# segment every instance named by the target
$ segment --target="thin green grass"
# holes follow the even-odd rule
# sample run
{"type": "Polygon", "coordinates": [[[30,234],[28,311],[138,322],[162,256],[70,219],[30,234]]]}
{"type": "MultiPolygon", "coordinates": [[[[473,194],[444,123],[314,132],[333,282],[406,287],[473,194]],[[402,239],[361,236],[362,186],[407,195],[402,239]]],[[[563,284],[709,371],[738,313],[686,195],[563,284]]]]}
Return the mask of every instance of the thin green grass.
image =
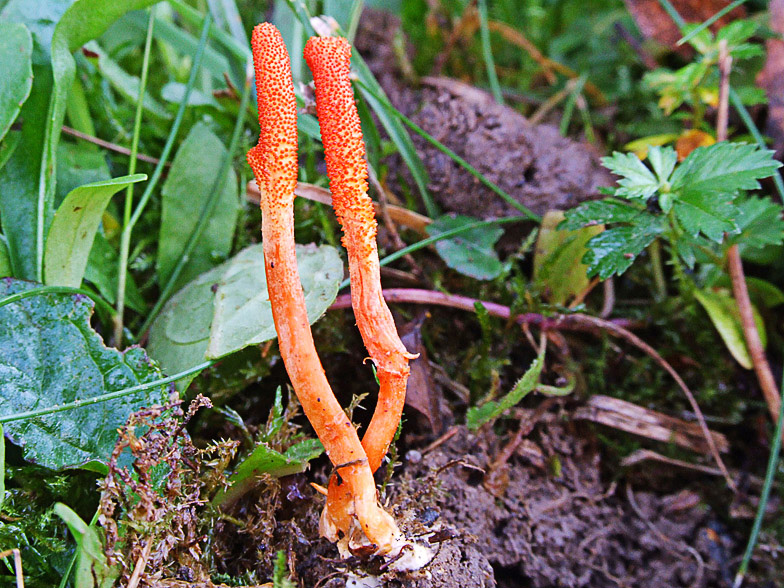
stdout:
{"type": "Polygon", "coordinates": [[[491,92],[495,99],[500,104],[504,104],[502,93],[497,75],[490,39],[488,23],[488,12],[486,0],[478,0],[478,8],[480,24],[480,33],[482,52],[491,92]]]}

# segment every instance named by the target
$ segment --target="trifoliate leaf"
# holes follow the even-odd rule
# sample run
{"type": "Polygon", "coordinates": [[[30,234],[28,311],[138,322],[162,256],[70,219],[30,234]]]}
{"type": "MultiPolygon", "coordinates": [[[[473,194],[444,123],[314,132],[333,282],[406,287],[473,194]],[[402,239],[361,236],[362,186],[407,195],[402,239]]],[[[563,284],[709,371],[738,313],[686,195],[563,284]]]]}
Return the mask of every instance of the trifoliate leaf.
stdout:
{"type": "Polygon", "coordinates": [[[692,237],[697,236],[700,232],[713,241],[720,243],[724,237],[724,233],[735,234],[740,231],[735,220],[738,216],[738,207],[733,203],[731,194],[721,193],[712,193],[688,192],[681,195],[680,199],[675,201],[674,206],[675,215],[687,233],[692,237]]]}
{"type": "Polygon", "coordinates": [[[658,178],[660,183],[667,182],[674,169],[677,159],[677,153],[673,148],[669,147],[651,146],[648,152],[648,159],[652,167],[658,178]]]}
{"type": "Polygon", "coordinates": [[[642,162],[637,155],[630,153],[626,154],[615,151],[612,156],[602,158],[602,164],[612,172],[622,177],[618,182],[619,188],[615,194],[629,198],[647,198],[653,195],[659,188],[660,183],[652,172],[642,162]]]}
{"type": "Polygon", "coordinates": [[[589,266],[588,275],[598,275],[601,279],[605,279],[615,274],[620,275],[630,267],[634,260],[664,229],[661,220],[651,214],[641,214],[634,225],[617,227],[607,230],[592,238],[587,244],[589,250],[582,261],[589,266]]]}
{"type": "Polygon", "coordinates": [[[557,227],[562,230],[574,230],[584,227],[604,224],[633,222],[640,214],[648,214],[643,208],[634,204],[613,199],[584,202],[575,208],[565,212],[565,220],[557,227]]]}
{"type": "MultiPolygon", "coordinates": [[[[105,346],[100,335],[89,326],[94,303],[82,295],[46,294],[29,298],[0,307],[0,415],[8,415],[89,398],[139,385],[163,377],[142,348],[134,347],[122,352],[105,346]]],[[[102,403],[35,418],[8,422],[5,427],[6,436],[22,448],[26,459],[52,469],[72,467],[95,461],[107,461],[117,439],[117,429],[125,423],[130,413],[143,407],[166,402],[168,398],[166,387],[162,386],[102,403]]],[[[0,280],[0,298],[37,287],[35,283],[5,278],[0,280]]]]}
{"type": "Polygon", "coordinates": [[[704,196],[710,193],[733,194],[739,190],[752,190],[760,187],[758,180],[772,175],[782,164],[773,159],[773,151],[760,149],[755,145],[721,142],[716,144],[696,149],[681,163],[672,175],[672,189],[683,195],[695,195],[704,196]]]}

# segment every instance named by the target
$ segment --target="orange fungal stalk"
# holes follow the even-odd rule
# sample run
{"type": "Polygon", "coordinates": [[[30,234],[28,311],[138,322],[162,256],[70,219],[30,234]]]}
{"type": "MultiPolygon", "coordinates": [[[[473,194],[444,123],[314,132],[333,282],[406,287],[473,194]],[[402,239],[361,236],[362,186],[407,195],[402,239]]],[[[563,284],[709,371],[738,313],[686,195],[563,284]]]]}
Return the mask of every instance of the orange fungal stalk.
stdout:
{"type": "Polygon", "coordinates": [[[334,541],[339,533],[349,536],[361,529],[362,535],[374,545],[379,553],[387,553],[400,543],[400,534],[393,518],[380,507],[370,465],[354,427],[333,394],[316,351],[308,319],[296,261],[293,219],[294,190],[297,179],[297,123],[296,104],[288,55],[279,31],[272,25],[264,22],[253,30],[252,43],[256,77],[260,131],[259,143],[247,155],[261,193],[263,247],[269,296],[281,354],[295,391],[307,416],[336,470],[332,479],[341,478],[340,509],[331,509],[338,517],[333,519],[328,504],[322,516],[322,528],[331,529],[334,541]]]}
{"type": "Polygon", "coordinates": [[[307,43],[303,54],[314,76],[317,113],[323,142],[334,211],[344,231],[343,243],[348,253],[352,304],[362,338],[376,367],[380,386],[376,410],[362,441],[372,470],[379,468],[398,427],[404,406],[410,359],[418,357],[408,352],[400,339],[391,313],[382,295],[379,258],[376,240],[377,227],[372,200],[367,194],[367,166],[361,128],[349,75],[351,48],[347,40],[339,37],[313,37],[307,43]]]}

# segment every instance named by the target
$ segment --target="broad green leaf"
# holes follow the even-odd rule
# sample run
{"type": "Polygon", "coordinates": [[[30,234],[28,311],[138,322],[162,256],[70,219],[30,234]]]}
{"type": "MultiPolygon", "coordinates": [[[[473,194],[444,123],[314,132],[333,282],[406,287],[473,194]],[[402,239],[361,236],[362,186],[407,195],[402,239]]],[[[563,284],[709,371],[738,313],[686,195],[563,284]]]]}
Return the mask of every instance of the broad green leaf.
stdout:
{"type": "MultiPolygon", "coordinates": [[[[436,243],[437,252],[449,267],[465,275],[480,280],[490,280],[498,276],[503,271],[503,266],[494,249],[495,244],[503,233],[503,228],[496,226],[487,226],[469,230],[456,237],[441,240],[436,243]]],[[[477,219],[461,215],[451,215],[442,216],[434,220],[427,228],[428,235],[433,236],[477,222],[477,219]]]]}
{"type": "Polygon", "coordinates": [[[118,570],[109,566],[99,537],[96,528],[85,523],[77,513],[63,503],[56,503],[53,510],[67,525],[77,544],[76,557],[76,564],[74,572],[74,588],[111,588],[118,575],[118,570]]]}
{"type": "MultiPolygon", "coordinates": [[[[179,148],[162,189],[162,211],[157,264],[158,282],[165,285],[171,275],[199,218],[201,212],[210,197],[215,178],[219,175],[222,160],[226,154],[226,149],[218,137],[204,124],[198,122],[191,130],[179,148]]],[[[219,190],[218,202],[211,217],[178,278],[176,287],[180,288],[227,256],[230,251],[239,209],[239,200],[236,174],[231,170],[219,190]]]]}
{"type": "Polygon", "coordinates": [[[663,230],[662,221],[651,215],[639,216],[638,222],[631,226],[622,226],[609,229],[592,238],[587,244],[588,250],[582,261],[589,266],[589,276],[597,275],[603,280],[615,274],[620,275],[630,267],[634,260],[663,230]]]}
{"type": "Polygon", "coordinates": [[[630,198],[647,198],[651,196],[659,189],[660,183],[656,177],[642,162],[634,153],[626,153],[614,152],[612,156],[605,157],[601,159],[603,165],[615,174],[622,177],[617,183],[620,187],[616,194],[630,198]]]}
{"type": "Polygon", "coordinates": [[[5,237],[0,233],[0,278],[5,277],[12,276],[11,260],[10,255],[5,237]]]}
{"type": "MultiPolygon", "coordinates": [[[[0,214],[3,226],[3,232],[7,239],[14,276],[26,279],[36,279],[38,275],[37,266],[37,231],[39,184],[46,126],[46,120],[51,90],[51,69],[47,66],[33,66],[34,76],[32,90],[20,113],[21,129],[18,145],[0,171],[0,214]]],[[[43,211],[44,229],[48,226],[53,214],[53,208],[50,202],[44,202],[43,211]]]]}
{"type": "Polygon", "coordinates": [[[674,202],[673,210],[678,220],[688,234],[693,237],[701,233],[713,241],[718,243],[722,242],[725,233],[734,234],[740,232],[736,222],[738,215],[738,208],[732,201],[732,193],[706,193],[689,191],[674,202]]]}
{"type": "MultiPolygon", "coordinates": [[[[207,359],[219,358],[251,344],[256,344],[276,337],[267,291],[266,277],[263,262],[263,255],[259,255],[259,249],[249,248],[237,255],[227,267],[218,285],[215,295],[209,344],[206,353],[207,359]]],[[[309,318],[313,322],[321,316],[336,297],[340,281],[343,275],[343,264],[333,248],[299,247],[298,266],[309,318]]]]}
{"type": "Polygon", "coordinates": [[[648,159],[660,183],[667,182],[674,169],[677,159],[677,154],[675,150],[670,147],[651,146],[648,152],[648,159]]]}
{"type": "MultiPolygon", "coordinates": [[[[94,303],[81,295],[43,294],[0,307],[0,415],[4,416],[93,397],[159,379],[161,375],[141,348],[134,347],[122,352],[105,346],[100,335],[89,326],[94,303]]],[[[25,459],[52,469],[68,468],[95,461],[106,462],[117,439],[116,430],[124,424],[130,413],[143,407],[166,402],[169,397],[165,386],[110,401],[40,417],[6,423],[6,437],[23,448],[25,459]]],[[[0,280],[0,298],[37,287],[35,283],[7,278],[0,280]]]]}
{"type": "MultiPolygon", "coordinates": [[[[775,285],[763,279],[754,277],[746,276],[746,281],[750,297],[752,301],[755,305],[767,308],[773,308],[784,303],[784,291],[775,285]]],[[[727,291],[732,288],[731,277],[723,272],[718,279],[710,285],[727,291]]]]}
{"type": "Polygon", "coordinates": [[[546,346],[542,346],[541,351],[525,373],[514,386],[510,392],[498,401],[489,401],[480,406],[469,408],[466,417],[466,423],[469,429],[475,430],[484,424],[496,419],[517,404],[526,396],[537,387],[544,364],[546,346]]]}
{"type": "Polygon", "coordinates": [[[137,174],[82,186],[70,192],[58,209],[52,222],[46,242],[45,257],[45,284],[80,287],[90,251],[104,211],[112,196],[119,191],[134,183],[145,180],[147,176],[143,174],[137,174]]]}
{"type": "Polygon", "coordinates": [[[733,238],[733,241],[745,247],[760,248],[769,245],[780,245],[784,237],[784,219],[782,219],[782,206],[766,198],[749,197],[737,202],[737,224],[740,230],[739,234],[733,238]]]}
{"type": "Polygon", "coordinates": [[[644,209],[631,203],[613,199],[602,200],[585,202],[574,208],[565,212],[565,219],[558,228],[564,230],[576,230],[582,227],[587,227],[604,224],[634,222],[637,217],[648,214],[644,209]]]}
{"type": "MultiPolygon", "coordinates": [[[[141,83],[139,78],[126,72],[121,66],[108,56],[96,42],[90,42],[84,47],[97,55],[97,67],[100,72],[116,91],[132,104],[138,103],[141,83]]],[[[147,91],[143,98],[143,108],[145,112],[162,119],[170,119],[171,116],[164,106],[155,100],[147,91]]]]}
{"type": "Polygon", "coordinates": [[[677,168],[673,174],[671,182],[673,191],[680,191],[682,195],[692,195],[703,197],[710,193],[733,194],[739,190],[751,190],[760,188],[758,180],[773,175],[782,164],[773,159],[773,151],[761,149],[755,144],[721,142],[713,145],[698,148],[691,152],[677,168]]]}
{"type": "Polygon", "coordinates": [[[62,16],[75,0],[11,0],[0,10],[0,20],[23,23],[31,33],[33,41],[33,48],[32,59],[34,64],[49,66],[51,61],[51,46],[53,33],[56,25],[62,16]]]}
{"type": "Polygon", "coordinates": [[[0,70],[2,74],[0,78],[0,140],[2,140],[13,122],[17,117],[23,104],[29,95],[32,87],[32,54],[33,46],[31,34],[24,24],[0,20],[0,70]]]}
{"type": "MultiPolygon", "coordinates": [[[[101,233],[97,233],[90,251],[84,275],[84,279],[92,283],[104,299],[110,304],[115,304],[118,285],[118,262],[119,256],[117,251],[106,239],[101,233]]],[[[133,275],[129,272],[126,277],[126,306],[142,314],[146,309],[146,304],[134,280],[133,275]]]]}
{"type": "MultiPolygon", "coordinates": [[[[250,345],[273,339],[276,335],[268,298],[263,261],[263,249],[261,243],[245,249],[219,266],[203,274],[172,297],[151,327],[148,348],[150,355],[160,363],[165,373],[176,373],[200,364],[207,358],[226,355],[250,345]]],[[[297,257],[310,323],[315,322],[326,310],[335,298],[343,275],[343,264],[337,251],[331,246],[297,246],[297,257]]],[[[184,381],[178,386],[186,388],[189,381],[184,381]]]]}
{"type": "Polygon", "coordinates": [[[7,133],[3,140],[0,143],[0,171],[4,167],[19,144],[22,136],[21,131],[12,131],[7,133]]]}
{"type": "MultiPolygon", "coordinates": [[[[753,369],[753,364],[746,343],[738,307],[733,297],[724,289],[695,291],[695,296],[706,311],[728,349],[737,362],[746,369],[753,369]]],[[[767,341],[764,323],[756,308],[752,306],[755,322],[764,348],[767,341]]]]}
{"type": "Polygon", "coordinates": [[[231,502],[234,497],[243,495],[249,488],[256,484],[259,477],[263,475],[270,475],[276,477],[281,477],[305,471],[309,465],[309,461],[321,455],[325,449],[318,439],[305,439],[288,448],[283,454],[273,449],[265,442],[259,443],[254,449],[237,467],[235,471],[229,478],[230,488],[225,492],[219,492],[213,501],[215,505],[227,502],[231,502]]]}
{"type": "Polygon", "coordinates": [[[587,275],[587,266],[581,262],[587,251],[586,242],[605,229],[602,225],[587,227],[569,231],[556,229],[564,218],[564,213],[559,211],[550,211],[544,215],[537,238],[533,264],[533,280],[544,291],[547,298],[553,304],[563,305],[571,298],[585,290],[590,281],[587,275]]]}

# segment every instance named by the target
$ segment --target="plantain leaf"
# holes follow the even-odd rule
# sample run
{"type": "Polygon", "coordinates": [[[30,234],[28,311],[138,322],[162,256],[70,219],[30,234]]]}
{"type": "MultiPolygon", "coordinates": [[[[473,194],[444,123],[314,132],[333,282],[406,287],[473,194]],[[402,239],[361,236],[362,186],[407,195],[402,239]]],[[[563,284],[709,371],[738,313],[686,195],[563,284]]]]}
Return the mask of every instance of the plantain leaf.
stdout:
{"type": "MultiPolygon", "coordinates": [[[[5,416],[97,396],[159,379],[160,373],[141,348],[135,347],[122,352],[105,346],[100,336],[89,326],[94,304],[85,296],[50,293],[28,298],[0,307],[0,415],[5,416]]],[[[116,442],[116,430],[125,423],[129,414],[143,406],[165,402],[168,398],[166,387],[158,387],[113,400],[49,415],[5,423],[6,437],[23,448],[26,459],[52,469],[74,467],[97,461],[106,462],[116,442]]],[[[0,280],[0,298],[37,287],[35,283],[5,278],[0,280]]]]}

